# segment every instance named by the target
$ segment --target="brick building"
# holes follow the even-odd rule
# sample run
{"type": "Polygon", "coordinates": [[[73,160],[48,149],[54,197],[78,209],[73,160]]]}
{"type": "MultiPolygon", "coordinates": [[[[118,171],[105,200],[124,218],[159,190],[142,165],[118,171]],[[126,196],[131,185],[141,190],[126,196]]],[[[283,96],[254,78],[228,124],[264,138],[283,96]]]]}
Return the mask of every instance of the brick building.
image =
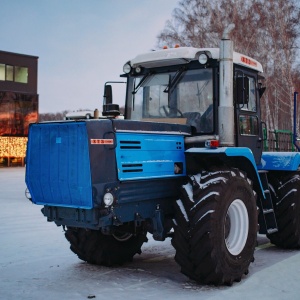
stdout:
{"type": "Polygon", "coordinates": [[[38,57],[2,51],[0,51],[0,166],[24,165],[24,159],[25,155],[29,123],[38,121],[38,104],[37,83],[38,61],[38,57]]]}

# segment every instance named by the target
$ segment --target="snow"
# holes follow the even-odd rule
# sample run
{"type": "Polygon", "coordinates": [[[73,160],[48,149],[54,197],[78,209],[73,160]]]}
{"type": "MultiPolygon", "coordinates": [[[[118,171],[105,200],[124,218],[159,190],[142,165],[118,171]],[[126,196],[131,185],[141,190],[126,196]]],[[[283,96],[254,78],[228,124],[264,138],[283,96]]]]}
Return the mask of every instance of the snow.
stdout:
{"type": "Polygon", "coordinates": [[[225,184],[227,180],[225,177],[221,177],[221,176],[219,177],[213,178],[210,180],[209,180],[203,184],[200,184],[200,188],[202,188],[210,185],[211,184],[215,184],[221,182],[219,181],[223,181],[225,184]]]}
{"type": "Polygon", "coordinates": [[[296,190],[298,189],[292,189],[283,197],[282,198],[279,202],[276,203],[276,205],[280,205],[281,202],[285,200],[284,199],[290,195],[291,194],[298,191],[296,190]]]}
{"type": "Polygon", "coordinates": [[[295,152],[263,152],[262,158],[261,161],[261,166],[263,169],[270,170],[297,170],[300,161],[300,157],[299,153],[295,152]]]}
{"type": "Polygon", "coordinates": [[[213,175],[220,174],[224,173],[222,171],[218,171],[216,172],[210,172],[206,175],[203,175],[200,173],[196,175],[193,175],[193,176],[201,189],[210,185],[211,184],[215,184],[221,181],[223,181],[225,184],[227,180],[226,178],[221,176],[216,178],[213,178],[209,180],[203,184],[200,183],[201,178],[202,179],[206,179],[206,177],[213,175]]]}
{"type": "Polygon", "coordinates": [[[262,168],[265,168],[266,164],[267,164],[265,160],[262,158],[261,157],[261,162],[262,168]]]}
{"type": "Polygon", "coordinates": [[[203,215],[200,217],[196,223],[196,224],[202,220],[205,216],[214,212],[214,210],[210,210],[208,211],[203,215]]]}
{"type": "MultiPolygon", "coordinates": [[[[193,175],[194,178],[197,183],[200,184],[200,181],[202,177],[202,174],[201,173],[193,175]]],[[[206,178],[206,176],[203,176],[203,178],[206,178]]]]}
{"type": "Polygon", "coordinates": [[[267,238],[259,234],[258,247],[255,253],[255,261],[250,267],[249,273],[240,283],[234,283],[232,287],[223,286],[217,287],[213,286],[199,285],[180,273],[180,269],[174,260],[175,251],[171,245],[170,238],[163,242],[156,242],[149,235],[149,242],[144,245],[142,249],[143,253],[134,257],[134,261],[120,267],[110,268],[92,265],[80,261],[69,249],[69,243],[65,240],[62,228],[48,222],[39,210],[43,207],[31,204],[25,197],[24,168],[0,168],[0,200],[1,204],[0,215],[0,300],[19,299],[25,300],[36,299],[51,300],[55,299],[74,300],[93,298],[98,299],[126,299],[130,300],[165,299],[179,300],[202,299],[216,300],[221,299],[242,300],[253,299],[299,299],[300,291],[299,279],[300,257],[300,252],[296,250],[285,250],[272,246],[267,238]]]}
{"type": "Polygon", "coordinates": [[[199,204],[203,201],[204,201],[210,198],[210,196],[215,195],[217,195],[218,197],[219,193],[217,192],[210,192],[207,194],[198,201],[191,209],[191,210],[195,209],[198,205],[199,204]]]}
{"type": "Polygon", "coordinates": [[[134,130],[120,129],[116,128],[116,132],[121,132],[130,133],[130,132],[150,134],[155,134],[172,135],[190,135],[189,133],[180,131],[152,131],[138,130],[134,130]]]}
{"type": "Polygon", "coordinates": [[[175,201],[177,202],[179,208],[180,208],[181,211],[186,221],[189,222],[189,218],[188,217],[185,209],[181,200],[179,199],[175,201]]]}
{"type": "Polygon", "coordinates": [[[281,181],[281,183],[282,185],[279,187],[279,190],[285,187],[287,184],[292,183],[299,180],[299,175],[297,174],[293,176],[289,179],[290,180],[284,182],[283,185],[281,181]]]}
{"type": "Polygon", "coordinates": [[[192,186],[189,182],[185,185],[183,185],[183,187],[185,190],[191,202],[194,202],[193,197],[193,190],[192,186]]]}

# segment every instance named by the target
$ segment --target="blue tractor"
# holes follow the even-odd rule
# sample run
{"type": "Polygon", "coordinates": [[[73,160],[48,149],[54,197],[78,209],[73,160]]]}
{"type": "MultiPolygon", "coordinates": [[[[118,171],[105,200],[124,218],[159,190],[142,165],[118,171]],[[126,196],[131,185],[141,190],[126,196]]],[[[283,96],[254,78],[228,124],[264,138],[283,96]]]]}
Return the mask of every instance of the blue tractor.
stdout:
{"type": "Polygon", "coordinates": [[[175,259],[184,274],[200,283],[209,284],[230,284],[241,279],[247,273],[254,256],[258,232],[267,236],[273,244],[285,248],[300,248],[300,178],[299,174],[300,156],[298,152],[263,152],[263,124],[261,120],[260,101],[264,90],[262,65],[254,59],[233,51],[233,42],[228,38],[233,25],[224,30],[219,48],[174,47],[139,55],[125,64],[123,77],[127,84],[126,101],[124,119],[119,118],[119,106],[113,103],[111,85],[105,84],[103,116],[86,119],[30,124],[26,161],[26,182],[32,202],[43,206],[42,211],[47,220],[65,228],[65,235],[73,252],[81,259],[87,262],[106,266],[119,265],[132,260],[135,254],[140,253],[149,233],[159,242],[170,236],[176,252],[175,259]]]}

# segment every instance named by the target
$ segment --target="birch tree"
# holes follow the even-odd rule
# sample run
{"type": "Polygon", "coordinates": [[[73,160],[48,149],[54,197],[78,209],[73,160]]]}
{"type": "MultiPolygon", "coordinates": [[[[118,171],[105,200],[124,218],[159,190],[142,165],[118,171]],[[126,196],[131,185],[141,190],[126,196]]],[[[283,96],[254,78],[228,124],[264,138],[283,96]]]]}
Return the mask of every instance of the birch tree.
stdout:
{"type": "Polygon", "coordinates": [[[295,86],[296,69],[295,64],[298,52],[297,41],[300,35],[300,9],[298,0],[181,0],[173,11],[172,18],[166,22],[165,27],[158,36],[158,47],[160,48],[165,45],[172,47],[176,44],[183,46],[206,47],[219,47],[219,41],[225,27],[232,22],[236,25],[231,37],[234,42],[235,51],[240,52],[256,59],[262,63],[267,89],[261,103],[262,117],[267,123],[269,129],[292,129],[293,107],[292,103],[295,86]]]}

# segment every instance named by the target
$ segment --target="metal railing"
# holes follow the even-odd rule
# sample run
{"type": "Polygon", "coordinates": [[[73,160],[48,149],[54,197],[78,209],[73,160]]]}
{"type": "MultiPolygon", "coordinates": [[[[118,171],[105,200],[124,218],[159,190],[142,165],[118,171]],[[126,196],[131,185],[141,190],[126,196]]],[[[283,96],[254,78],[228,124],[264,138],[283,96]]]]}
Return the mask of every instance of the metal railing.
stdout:
{"type": "Polygon", "coordinates": [[[263,130],[264,142],[264,151],[278,152],[279,151],[293,152],[297,151],[297,150],[293,142],[293,132],[288,130],[269,130],[267,135],[265,129],[263,130]]]}

